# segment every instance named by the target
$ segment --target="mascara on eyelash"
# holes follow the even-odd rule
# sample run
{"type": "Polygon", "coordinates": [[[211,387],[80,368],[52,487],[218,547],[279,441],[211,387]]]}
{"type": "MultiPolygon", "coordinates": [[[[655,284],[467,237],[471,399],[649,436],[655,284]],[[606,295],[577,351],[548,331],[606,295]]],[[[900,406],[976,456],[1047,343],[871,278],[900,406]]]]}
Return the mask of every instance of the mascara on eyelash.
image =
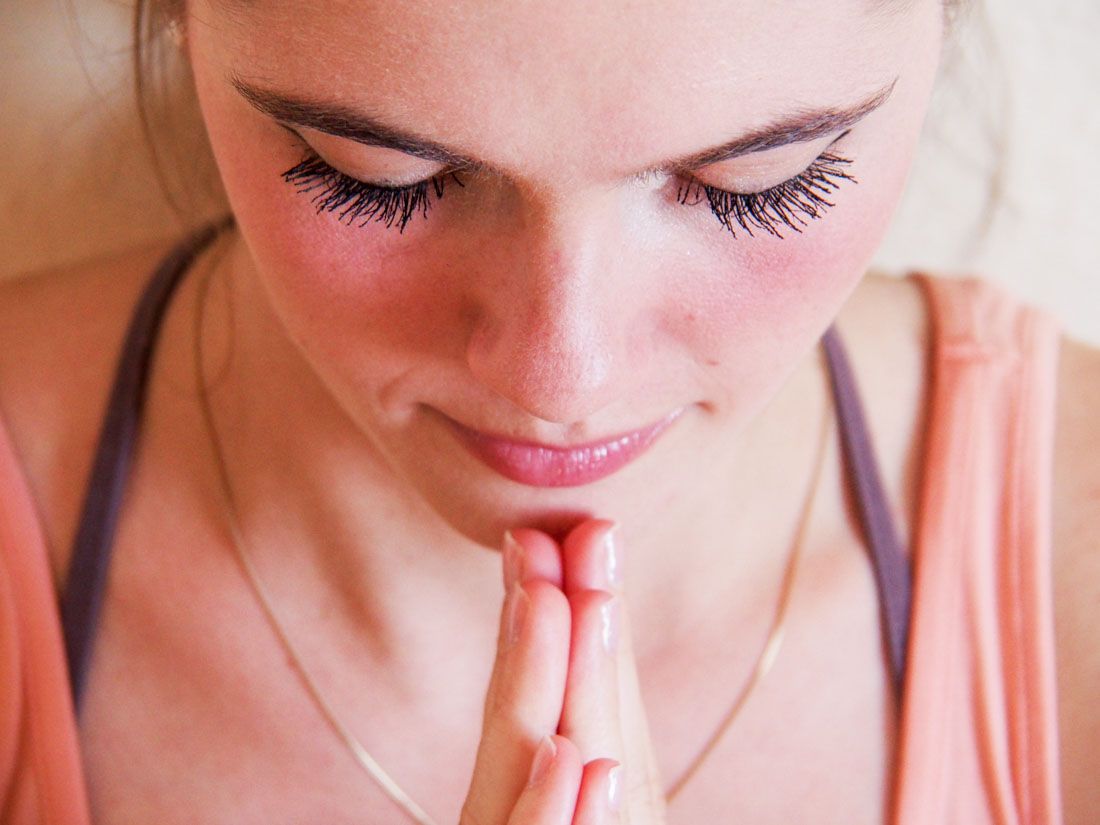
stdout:
{"type": "Polygon", "coordinates": [[[705,199],[720,223],[736,238],[738,233],[733,227],[734,222],[751,237],[755,237],[753,225],[779,240],[785,238],[780,227],[784,226],[800,234],[810,221],[817,219],[836,203],[829,199],[845,180],[858,185],[858,180],[844,168],[852,164],[851,159],[826,151],[814,161],[803,172],[782,183],[757,193],[737,193],[707,185],[697,180],[690,181],[677,192],[677,201],[683,204],[694,205],[705,199]],[[687,204],[694,191],[694,200],[687,204]]]}
{"type": "MultiPolygon", "coordinates": [[[[801,173],[782,183],[757,193],[738,193],[711,186],[693,178],[678,189],[676,199],[682,205],[695,205],[705,200],[719,222],[735,239],[739,236],[734,224],[753,238],[753,226],[780,240],[785,238],[781,226],[800,234],[810,221],[818,219],[835,204],[830,198],[843,182],[859,183],[845,168],[852,160],[826,150],[801,173]]],[[[318,212],[338,212],[337,220],[350,225],[357,223],[361,227],[376,219],[389,228],[397,221],[400,234],[418,210],[426,220],[430,203],[429,183],[438,199],[443,197],[445,177],[450,177],[461,187],[465,186],[454,171],[402,187],[383,187],[364,183],[335,169],[316,154],[312,153],[301,162],[280,175],[300,193],[315,193],[311,200],[318,212]]]]}
{"type": "Polygon", "coordinates": [[[465,186],[453,171],[403,187],[384,187],[365,183],[335,169],[318,155],[311,153],[295,166],[280,175],[300,193],[314,193],[311,202],[316,208],[317,213],[334,212],[340,222],[361,227],[374,220],[381,221],[388,229],[397,221],[399,233],[403,234],[404,228],[418,211],[427,219],[430,202],[429,184],[438,199],[443,197],[445,178],[450,177],[461,187],[465,186]]]}

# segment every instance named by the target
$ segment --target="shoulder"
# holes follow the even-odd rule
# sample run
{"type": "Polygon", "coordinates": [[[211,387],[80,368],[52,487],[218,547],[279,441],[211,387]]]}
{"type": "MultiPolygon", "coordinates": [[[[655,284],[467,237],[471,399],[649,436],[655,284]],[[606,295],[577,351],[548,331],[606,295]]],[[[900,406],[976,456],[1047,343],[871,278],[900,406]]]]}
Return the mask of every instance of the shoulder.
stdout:
{"type": "Polygon", "coordinates": [[[26,480],[40,518],[55,575],[61,570],[61,550],[69,545],[118,352],[131,311],[146,278],[170,244],[158,244],[69,267],[35,272],[0,281],[0,423],[7,430],[19,467],[15,468],[26,480]]]}
{"type": "Polygon", "coordinates": [[[1053,595],[1058,676],[1060,745],[1066,825],[1094,821],[1095,812],[1100,805],[1100,785],[1096,784],[1095,747],[1100,740],[1100,711],[1095,700],[1100,678],[1100,460],[1100,350],[1065,337],[1060,350],[1059,387],[1055,454],[1053,595]]]}

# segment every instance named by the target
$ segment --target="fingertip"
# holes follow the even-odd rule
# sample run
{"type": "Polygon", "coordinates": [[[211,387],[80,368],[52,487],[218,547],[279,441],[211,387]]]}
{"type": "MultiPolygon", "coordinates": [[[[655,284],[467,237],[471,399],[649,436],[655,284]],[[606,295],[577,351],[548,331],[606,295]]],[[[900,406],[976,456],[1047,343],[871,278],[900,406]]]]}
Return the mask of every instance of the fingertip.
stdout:
{"type": "Polygon", "coordinates": [[[579,748],[567,737],[556,733],[550,734],[548,738],[551,739],[557,750],[557,752],[562,758],[574,763],[580,768],[581,758],[579,748]]]}
{"type": "Polygon", "coordinates": [[[621,763],[613,759],[599,758],[591,761],[584,766],[573,825],[605,825],[609,822],[618,822],[622,806],[623,784],[622,780],[623,770],[621,763]]]}
{"type": "Polygon", "coordinates": [[[526,594],[540,615],[549,615],[553,617],[557,625],[564,619],[566,631],[568,630],[572,612],[572,608],[569,600],[558,586],[543,580],[530,580],[519,586],[526,594]]]}
{"type": "Polygon", "coordinates": [[[558,748],[552,736],[546,735],[540,742],[533,757],[526,787],[531,787],[541,784],[553,765],[558,753],[558,748]]]}
{"type": "Polygon", "coordinates": [[[618,590],[621,586],[622,576],[621,541],[618,537],[621,528],[617,522],[606,519],[590,519],[581,523],[568,534],[562,544],[562,561],[565,592],[570,593],[584,589],[618,590]]]}
{"type": "Polygon", "coordinates": [[[551,734],[546,738],[554,745],[555,753],[552,769],[563,772],[569,777],[573,778],[578,789],[584,769],[583,757],[579,748],[572,740],[565,736],[558,734],[551,734]]]}
{"type": "Polygon", "coordinates": [[[534,754],[529,779],[518,799],[508,821],[510,825],[532,825],[545,823],[572,822],[583,774],[583,766],[578,749],[567,738],[554,734],[543,738],[534,754]]]}
{"type": "Polygon", "coordinates": [[[561,667],[560,677],[563,691],[568,668],[573,620],[573,607],[564,593],[556,586],[544,581],[537,580],[527,582],[522,587],[529,596],[533,618],[531,625],[530,646],[545,669],[553,662],[555,674],[561,667]]]}
{"type": "Polygon", "coordinates": [[[598,631],[607,617],[609,610],[618,607],[619,597],[613,593],[605,590],[583,589],[569,594],[567,598],[570,609],[573,643],[577,641],[580,632],[592,630],[598,631]]]}
{"type": "Polygon", "coordinates": [[[612,519],[596,518],[589,518],[576,525],[567,535],[562,543],[563,551],[583,543],[597,541],[605,534],[618,528],[618,522],[612,519]]]}
{"type": "Polygon", "coordinates": [[[506,531],[521,549],[523,562],[518,574],[520,582],[538,579],[547,581],[560,588],[563,583],[563,568],[560,548],[555,540],[547,534],[533,528],[520,527],[506,531]]]}
{"type": "Polygon", "coordinates": [[[606,780],[607,789],[606,793],[608,809],[614,814],[620,813],[622,808],[623,786],[623,781],[624,769],[621,764],[616,762],[613,766],[609,767],[606,780]]]}

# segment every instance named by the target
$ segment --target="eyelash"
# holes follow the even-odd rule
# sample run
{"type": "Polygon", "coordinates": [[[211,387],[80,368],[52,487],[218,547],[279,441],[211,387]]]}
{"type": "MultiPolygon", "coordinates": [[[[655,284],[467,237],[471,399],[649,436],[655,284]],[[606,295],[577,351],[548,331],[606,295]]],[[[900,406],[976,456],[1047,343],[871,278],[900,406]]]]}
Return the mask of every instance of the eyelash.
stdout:
{"type": "Polygon", "coordinates": [[[450,178],[461,187],[465,187],[455,172],[447,172],[407,186],[390,187],[367,184],[335,169],[312,151],[298,164],[282,174],[282,178],[300,193],[316,192],[311,200],[319,213],[339,211],[338,220],[349,225],[356,224],[363,226],[373,220],[381,221],[389,228],[397,221],[401,234],[413,215],[419,211],[426,219],[431,201],[429,187],[433,190],[437,198],[443,198],[445,179],[450,178]]]}
{"type": "MultiPolygon", "coordinates": [[[[691,179],[677,190],[677,201],[684,205],[696,205],[705,200],[718,221],[736,238],[738,233],[733,224],[754,238],[753,227],[777,238],[783,238],[783,226],[800,234],[810,220],[818,219],[835,204],[830,198],[843,182],[859,183],[846,169],[853,161],[827,150],[799,174],[784,182],[757,193],[736,193],[691,179]]],[[[349,225],[364,226],[375,219],[389,228],[397,223],[400,234],[417,211],[427,218],[432,192],[441,199],[447,178],[464,188],[457,171],[446,172],[407,186],[390,187],[367,184],[335,169],[312,151],[299,163],[280,176],[300,193],[315,193],[310,200],[318,212],[338,213],[338,220],[349,225]]]]}
{"type": "Polygon", "coordinates": [[[753,226],[777,238],[784,238],[781,226],[800,234],[809,221],[821,218],[825,212],[836,204],[829,198],[843,182],[858,183],[857,179],[846,169],[853,161],[827,150],[811,163],[805,170],[784,182],[757,193],[738,193],[711,186],[694,179],[681,186],[677,194],[678,203],[694,206],[705,199],[718,221],[737,238],[734,222],[750,236],[754,237],[753,226]]]}

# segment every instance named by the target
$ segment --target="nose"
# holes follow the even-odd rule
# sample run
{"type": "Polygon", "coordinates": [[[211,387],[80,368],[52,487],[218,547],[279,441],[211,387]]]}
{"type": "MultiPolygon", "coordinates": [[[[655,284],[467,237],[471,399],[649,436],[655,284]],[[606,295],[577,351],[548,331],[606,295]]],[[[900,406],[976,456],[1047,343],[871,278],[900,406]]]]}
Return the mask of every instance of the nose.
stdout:
{"type": "Polygon", "coordinates": [[[582,422],[615,400],[631,306],[623,294],[628,256],[622,256],[622,231],[616,220],[597,204],[583,210],[575,206],[529,211],[515,231],[493,240],[500,253],[490,263],[483,262],[475,279],[474,319],[466,353],[469,369],[478,380],[535,418],[568,425],[582,422]]]}

